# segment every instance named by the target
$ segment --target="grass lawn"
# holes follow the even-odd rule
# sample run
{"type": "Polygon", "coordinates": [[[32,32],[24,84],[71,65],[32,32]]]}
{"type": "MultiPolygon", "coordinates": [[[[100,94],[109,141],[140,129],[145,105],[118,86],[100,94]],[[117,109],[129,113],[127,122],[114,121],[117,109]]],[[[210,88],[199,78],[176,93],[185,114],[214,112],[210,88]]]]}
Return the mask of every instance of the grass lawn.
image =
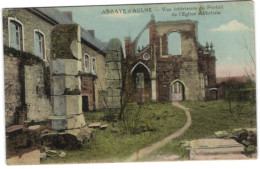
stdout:
{"type": "Polygon", "coordinates": [[[227,102],[220,100],[215,101],[201,102],[196,101],[190,102],[192,101],[185,101],[180,103],[189,109],[190,107],[190,111],[192,118],[192,123],[190,127],[185,134],[155,152],[150,156],[157,154],[174,154],[182,156],[185,160],[188,154],[180,145],[180,141],[187,141],[195,139],[213,136],[216,131],[227,130],[225,131],[230,132],[236,128],[247,128],[256,127],[256,106],[249,103],[243,104],[244,108],[243,107],[242,113],[237,113],[235,112],[232,114],[229,113],[228,106],[227,102]]]}
{"type": "MultiPolygon", "coordinates": [[[[126,133],[123,128],[122,122],[103,122],[109,124],[109,127],[105,130],[94,129],[94,138],[88,142],[84,144],[82,148],[78,150],[70,151],[65,151],[66,155],[64,158],[56,157],[49,157],[42,163],[84,163],[88,162],[117,161],[123,160],[139,149],[143,148],[150,145],[155,142],[171,134],[184,125],[186,121],[186,117],[184,112],[180,109],[173,107],[171,103],[157,103],[151,104],[147,103],[142,107],[141,111],[141,115],[139,125],[142,131],[137,134],[131,135],[126,133]]],[[[93,122],[104,121],[104,112],[92,112],[86,114],[86,119],[87,123],[93,122]]],[[[128,104],[136,110],[138,106],[135,104],[128,104]]]]}
{"type": "MultiPolygon", "coordinates": [[[[183,126],[186,121],[185,113],[180,109],[173,107],[171,103],[156,103],[152,104],[147,104],[142,107],[142,112],[139,125],[143,128],[148,128],[153,130],[145,130],[133,135],[127,134],[123,128],[122,122],[103,122],[109,124],[109,127],[105,130],[94,129],[94,138],[90,141],[84,144],[81,149],[73,151],[65,151],[67,155],[64,158],[56,157],[47,158],[43,163],[75,163],[98,162],[117,162],[129,157],[132,153],[153,143],[171,134],[175,131],[183,126]]],[[[216,131],[225,130],[229,132],[236,128],[241,128],[256,127],[256,106],[248,103],[243,104],[243,111],[240,113],[236,113],[230,114],[228,108],[228,103],[222,100],[204,102],[194,101],[185,101],[180,103],[189,109],[192,117],[192,123],[189,129],[182,136],[156,151],[152,153],[150,157],[154,157],[157,154],[174,154],[182,156],[184,159],[187,158],[187,151],[180,146],[181,141],[185,141],[213,136],[216,131]]],[[[86,113],[86,119],[87,123],[101,121],[105,120],[103,112],[86,113]]],[[[133,107],[133,109],[137,109],[137,104],[129,104],[129,107],[133,107]]],[[[142,160],[150,159],[148,157],[142,160]]]]}

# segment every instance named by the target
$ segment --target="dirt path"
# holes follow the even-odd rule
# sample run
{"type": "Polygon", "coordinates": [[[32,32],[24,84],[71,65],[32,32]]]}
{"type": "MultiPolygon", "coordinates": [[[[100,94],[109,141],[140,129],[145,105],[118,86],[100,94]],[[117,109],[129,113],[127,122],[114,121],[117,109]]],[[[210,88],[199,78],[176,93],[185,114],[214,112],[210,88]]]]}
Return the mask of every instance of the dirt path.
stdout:
{"type": "Polygon", "coordinates": [[[172,140],[175,139],[180,136],[188,129],[191,124],[191,116],[189,111],[188,108],[185,107],[180,104],[178,103],[180,102],[173,102],[172,105],[181,109],[184,110],[185,113],[187,117],[187,120],[185,124],[182,128],[178,130],[174,133],[167,137],[153,144],[152,145],[145,148],[139,150],[132,155],[127,159],[126,158],[126,162],[130,162],[135,161],[142,158],[146,156],[152,152],[162,147],[168,143],[172,140]]]}

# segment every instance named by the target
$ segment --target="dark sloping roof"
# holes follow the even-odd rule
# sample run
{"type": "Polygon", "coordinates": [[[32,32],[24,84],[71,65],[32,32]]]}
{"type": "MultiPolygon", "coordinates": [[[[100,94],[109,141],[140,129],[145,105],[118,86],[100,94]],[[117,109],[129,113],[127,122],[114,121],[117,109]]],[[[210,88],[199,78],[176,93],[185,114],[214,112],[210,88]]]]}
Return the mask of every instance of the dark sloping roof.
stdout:
{"type": "MultiPolygon", "coordinates": [[[[33,8],[49,18],[54,21],[58,24],[79,24],[75,22],[74,22],[67,17],[66,15],[54,8],[33,8]]],[[[88,31],[81,27],[81,36],[82,40],[94,47],[95,49],[104,54],[106,53],[108,45],[108,42],[103,42],[98,39],[95,37],[88,31]]]]}

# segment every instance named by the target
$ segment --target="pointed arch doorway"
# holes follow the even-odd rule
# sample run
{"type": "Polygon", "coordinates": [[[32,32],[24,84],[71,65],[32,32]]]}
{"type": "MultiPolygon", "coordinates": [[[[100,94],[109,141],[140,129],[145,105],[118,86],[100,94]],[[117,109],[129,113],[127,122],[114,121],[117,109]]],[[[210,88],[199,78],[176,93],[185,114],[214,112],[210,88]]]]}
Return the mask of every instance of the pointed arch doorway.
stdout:
{"type": "Polygon", "coordinates": [[[132,68],[131,72],[133,79],[134,77],[135,84],[134,84],[136,96],[136,100],[138,103],[142,103],[146,101],[150,101],[151,99],[151,83],[150,74],[150,70],[146,65],[141,62],[139,62],[132,68]]]}
{"type": "Polygon", "coordinates": [[[179,81],[176,81],[172,83],[171,86],[171,101],[180,101],[185,100],[185,87],[183,83],[179,81]]]}

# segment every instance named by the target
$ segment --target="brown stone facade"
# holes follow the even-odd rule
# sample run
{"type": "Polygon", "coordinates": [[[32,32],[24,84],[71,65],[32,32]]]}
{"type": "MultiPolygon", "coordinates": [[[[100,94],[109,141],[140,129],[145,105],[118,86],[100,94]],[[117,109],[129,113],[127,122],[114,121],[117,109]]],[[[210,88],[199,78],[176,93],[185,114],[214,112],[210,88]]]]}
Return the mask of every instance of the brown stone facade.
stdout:
{"type": "Polygon", "coordinates": [[[132,42],[129,37],[125,38],[125,49],[127,64],[131,66],[132,70],[128,72],[132,77],[132,82],[136,82],[136,74],[142,72],[147,75],[145,80],[146,88],[144,85],[144,91],[147,91],[141,100],[148,101],[174,101],[177,95],[180,100],[194,100],[217,99],[216,95],[217,91],[215,91],[216,82],[215,63],[215,53],[213,49],[213,45],[204,47],[197,42],[197,22],[191,21],[160,22],[156,22],[154,16],[145,28],[149,30],[149,44],[139,51],[136,50],[140,36],[144,32],[141,32],[132,42]],[[180,54],[170,54],[169,51],[169,35],[174,32],[180,35],[180,54]]]}
{"type": "Polygon", "coordinates": [[[82,56],[83,54],[82,61],[82,71],[84,75],[82,77],[82,83],[84,83],[89,85],[87,91],[82,91],[82,96],[86,96],[87,92],[89,97],[88,99],[89,105],[89,110],[102,109],[104,106],[101,101],[103,100],[103,97],[101,93],[100,95],[100,91],[106,90],[107,86],[106,80],[105,77],[105,56],[92,48],[87,44],[83,42],[82,45],[82,56]],[[93,64],[92,59],[94,58],[95,60],[95,69],[93,72],[93,64]],[[86,63],[85,58],[86,60],[85,55],[89,56],[88,57],[88,61],[86,63]],[[87,63],[89,65],[84,65],[87,63]]]}
{"type": "Polygon", "coordinates": [[[81,91],[82,101],[83,101],[85,105],[84,105],[82,105],[82,110],[85,111],[84,109],[91,111],[95,110],[96,109],[95,102],[95,94],[94,77],[87,75],[82,75],[81,78],[81,91]],[[83,107],[85,106],[85,108],[83,107]]]}

